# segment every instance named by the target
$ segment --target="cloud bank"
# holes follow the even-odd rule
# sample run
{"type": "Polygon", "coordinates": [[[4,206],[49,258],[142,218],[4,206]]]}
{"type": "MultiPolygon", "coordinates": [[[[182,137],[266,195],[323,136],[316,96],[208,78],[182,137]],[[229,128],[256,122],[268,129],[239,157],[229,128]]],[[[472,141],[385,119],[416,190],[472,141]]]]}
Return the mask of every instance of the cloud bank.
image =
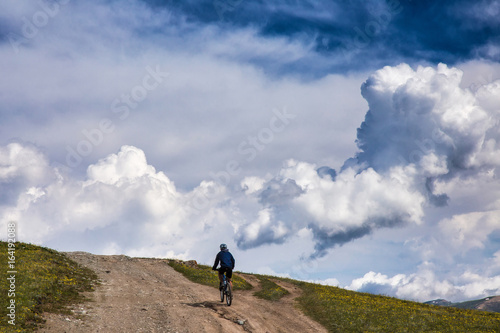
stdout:
{"type": "Polygon", "coordinates": [[[405,64],[396,67],[386,67],[372,74],[362,86],[362,93],[370,108],[357,133],[357,144],[360,150],[354,158],[347,160],[342,168],[330,176],[325,176],[324,169],[304,162],[290,161],[278,176],[265,183],[259,192],[253,192],[264,208],[262,214],[274,219],[275,223],[258,220],[245,226],[238,240],[239,246],[248,247],[261,244],[263,238],[258,235],[275,235],[266,241],[282,242],[289,234],[306,227],[311,229],[315,235],[317,255],[322,255],[327,249],[367,235],[378,229],[422,223],[427,206],[446,206],[454,193],[443,189],[465,178],[472,182],[484,172],[494,173],[498,167],[499,148],[497,142],[499,138],[498,81],[485,85],[474,93],[460,87],[462,71],[440,64],[437,68],[419,67],[415,70],[405,64]],[[279,234],[272,228],[282,223],[279,234]]]}
{"type": "Polygon", "coordinates": [[[180,193],[169,178],[147,163],[144,152],[136,147],[123,146],[117,154],[112,154],[89,166],[85,180],[76,180],[60,173],[59,168],[49,166],[41,153],[31,146],[24,146],[19,143],[13,143],[3,148],[1,164],[7,166],[2,169],[2,187],[10,187],[14,184],[24,184],[22,189],[17,186],[17,201],[9,205],[3,204],[1,218],[2,224],[11,221],[18,221],[19,239],[40,243],[50,242],[59,238],[70,238],[70,241],[82,243],[86,247],[94,247],[93,251],[101,253],[134,253],[138,255],[158,256],[179,255],[188,251],[197,237],[216,223],[224,224],[225,212],[219,212],[215,204],[219,198],[211,197],[210,203],[215,207],[207,209],[203,217],[190,205],[191,197],[199,192],[217,188],[217,183],[205,182],[188,193],[180,193]],[[172,252],[178,243],[184,243],[182,253],[172,252]],[[82,239],[72,239],[76,235],[82,239]]]}
{"type": "Polygon", "coordinates": [[[419,251],[427,264],[421,265],[417,273],[389,276],[371,272],[349,284],[350,289],[393,294],[405,298],[412,298],[423,290],[429,291],[418,298],[475,296],[498,292],[495,285],[499,275],[498,252],[490,252],[476,268],[464,268],[457,280],[441,279],[434,273],[433,266],[442,262],[452,263],[458,256],[467,257],[473,251],[488,251],[497,241],[493,235],[500,233],[498,222],[500,184],[496,177],[499,164],[499,111],[500,82],[496,81],[482,86],[475,91],[461,87],[462,71],[445,66],[412,68],[404,63],[396,67],[386,67],[373,73],[362,86],[362,93],[370,108],[357,133],[358,152],[338,170],[302,161],[288,160],[276,175],[245,177],[238,188],[212,180],[205,180],[189,191],[178,190],[171,179],[147,162],[144,151],[134,146],[122,146],[120,150],[88,166],[85,178],[79,181],[51,164],[45,154],[35,146],[20,142],[8,144],[0,149],[0,174],[3,191],[0,219],[3,225],[13,220],[19,223],[19,238],[46,244],[60,238],[82,237],[80,242],[94,247],[94,252],[157,256],[203,256],[201,244],[211,244],[222,233],[233,235],[234,243],[244,251],[274,244],[284,245],[296,238],[310,237],[314,250],[307,255],[311,259],[321,259],[333,249],[385,229],[410,227],[427,228],[435,234],[404,240],[419,251]],[[433,224],[427,215],[444,210],[444,218],[433,224]],[[200,197],[205,203],[201,206],[195,203],[200,197]]]}
{"type": "Polygon", "coordinates": [[[500,276],[487,277],[467,271],[459,276],[444,280],[440,280],[434,272],[435,268],[420,268],[417,273],[408,275],[400,274],[390,277],[379,273],[371,272],[367,273],[361,278],[353,280],[351,285],[345,287],[348,289],[371,293],[389,295],[393,295],[399,298],[421,301],[425,301],[442,298],[444,296],[448,299],[456,300],[490,296],[498,294],[499,290],[500,276]]]}

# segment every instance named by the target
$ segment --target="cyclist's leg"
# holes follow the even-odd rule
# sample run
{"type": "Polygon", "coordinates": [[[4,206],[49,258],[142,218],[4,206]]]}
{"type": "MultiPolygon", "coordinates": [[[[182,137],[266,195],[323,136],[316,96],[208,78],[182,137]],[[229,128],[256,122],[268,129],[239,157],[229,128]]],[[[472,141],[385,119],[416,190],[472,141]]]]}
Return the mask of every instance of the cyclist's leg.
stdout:
{"type": "Polygon", "coordinates": [[[218,271],[218,275],[220,283],[219,285],[219,289],[222,288],[223,282],[223,275],[224,273],[221,267],[218,271]]]}
{"type": "Polygon", "coordinates": [[[232,269],[229,269],[229,267],[226,271],[226,276],[228,280],[229,284],[230,282],[231,290],[233,286],[232,281],[232,269]]]}

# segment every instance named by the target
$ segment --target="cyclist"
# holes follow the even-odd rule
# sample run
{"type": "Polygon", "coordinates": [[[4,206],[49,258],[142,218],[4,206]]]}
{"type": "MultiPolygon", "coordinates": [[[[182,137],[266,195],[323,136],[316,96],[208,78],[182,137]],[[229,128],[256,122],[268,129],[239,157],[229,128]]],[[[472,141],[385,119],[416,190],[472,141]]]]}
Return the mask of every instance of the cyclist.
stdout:
{"type": "Polygon", "coordinates": [[[226,244],[220,244],[220,251],[215,258],[215,262],[211,270],[216,270],[219,263],[221,267],[218,269],[219,275],[220,285],[219,289],[222,289],[223,278],[223,274],[226,273],[226,277],[232,288],[232,272],[234,268],[235,264],[235,260],[231,253],[228,250],[226,244]]]}

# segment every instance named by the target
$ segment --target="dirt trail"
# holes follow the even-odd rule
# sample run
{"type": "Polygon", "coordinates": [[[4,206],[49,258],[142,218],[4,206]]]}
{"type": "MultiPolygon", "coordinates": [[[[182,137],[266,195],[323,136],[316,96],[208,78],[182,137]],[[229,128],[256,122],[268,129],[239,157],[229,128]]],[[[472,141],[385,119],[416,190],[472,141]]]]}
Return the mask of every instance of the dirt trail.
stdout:
{"type": "MultiPolygon", "coordinates": [[[[193,283],[171,268],[166,260],[156,259],[132,258],[124,256],[103,256],[80,252],[67,253],[75,261],[96,271],[102,283],[94,292],[86,294],[92,301],[77,305],[72,308],[75,315],[71,316],[49,314],[45,325],[39,332],[51,333],[126,332],[170,332],[174,333],[199,332],[327,332],[324,328],[304,315],[294,307],[294,298],[300,294],[300,289],[288,284],[282,284],[291,294],[276,302],[271,302],[253,297],[255,290],[247,291],[236,291],[233,304],[229,307],[220,301],[217,289],[193,283]]],[[[258,288],[258,279],[247,275],[248,282],[258,288]]]]}

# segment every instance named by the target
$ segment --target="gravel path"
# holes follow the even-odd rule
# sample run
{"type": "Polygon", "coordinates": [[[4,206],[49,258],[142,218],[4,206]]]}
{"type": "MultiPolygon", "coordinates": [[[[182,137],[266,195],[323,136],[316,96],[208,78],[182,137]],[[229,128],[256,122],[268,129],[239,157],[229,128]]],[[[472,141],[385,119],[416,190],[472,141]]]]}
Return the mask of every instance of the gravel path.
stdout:
{"type": "MultiPolygon", "coordinates": [[[[77,262],[94,270],[103,283],[95,291],[86,295],[92,300],[72,307],[73,316],[49,314],[46,317],[47,322],[39,332],[49,333],[128,332],[175,332],[179,333],[196,332],[254,332],[258,333],[273,332],[327,332],[324,328],[307,317],[295,308],[294,298],[300,295],[300,289],[292,285],[279,283],[290,291],[290,295],[277,302],[262,300],[253,296],[254,291],[235,291],[233,303],[230,307],[220,302],[218,289],[193,283],[171,268],[166,260],[158,259],[132,258],[125,256],[103,256],[80,252],[74,252],[66,254],[77,262]]],[[[258,289],[258,280],[251,276],[244,277],[258,289]]]]}

